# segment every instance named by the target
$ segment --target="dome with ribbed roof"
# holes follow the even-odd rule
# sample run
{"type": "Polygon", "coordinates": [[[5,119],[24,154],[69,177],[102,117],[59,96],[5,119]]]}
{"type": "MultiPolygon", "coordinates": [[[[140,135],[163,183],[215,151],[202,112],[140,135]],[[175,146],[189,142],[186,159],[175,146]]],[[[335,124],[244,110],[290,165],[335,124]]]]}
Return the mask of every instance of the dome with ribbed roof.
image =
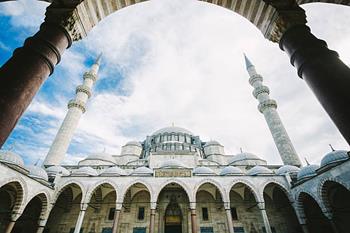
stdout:
{"type": "Polygon", "coordinates": [[[99,153],[95,153],[91,154],[87,157],[81,161],[80,160],[79,165],[87,166],[100,165],[115,165],[116,163],[116,162],[113,156],[110,154],[103,152],[99,153]]]}
{"type": "Polygon", "coordinates": [[[151,135],[154,135],[166,133],[180,133],[192,135],[194,134],[190,131],[186,129],[179,127],[171,126],[173,127],[166,127],[158,130],[151,135]]]}
{"type": "Polygon", "coordinates": [[[249,175],[253,176],[260,175],[269,175],[274,174],[273,171],[268,168],[261,166],[256,166],[254,167],[249,170],[248,170],[246,174],[249,175]]]}
{"type": "Polygon", "coordinates": [[[32,165],[30,165],[25,168],[27,168],[29,172],[29,176],[35,179],[44,180],[44,181],[48,181],[48,175],[44,169],[40,167],[32,165]]]}
{"type": "Polygon", "coordinates": [[[126,143],[125,146],[135,146],[142,147],[142,144],[140,142],[136,141],[130,141],[126,143]]]}
{"type": "Polygon", "coordinates": [[[98,172],[94,169],[91,167],[82,167],[76,170],[72,171],[72,175],[75,176],[97,176],[98,174],[98,172]]]}
{"type": "Polygon", "coordinates": [[[324,167],[332,164],[336,164],[336,163],[348,160],[350,158],[348,152],[344,150],[336,150],[331,152],[330,152],[325,155],[321,161],[321,167],[324,167]]]}
{"type": "Polygon", "coordinates": [[[185,166],[181,161],[174,159],[170,159],[165,161],[160,165],[160,168],[186,168],[186,164],[185,166]]]}
{"type": "Polygon", "coordinates": [[[122,169],[117,166],[112,166],[114,167],[111,167],[103,171],[100,175],[103,176],[125,176],[126,174],[125,170],[122,169]]]}
{"type": "Polygon", "coordinates": [[[302,168],[301,169],[298,173],[297,178],[298,181],[309,178],[311,178],[317,175],[316,170],[320,167],[317,165],[309,165],[307,166],[306,166],[302,168]]]}
{"type": "Polygon", "coordinates": [[[239,175],[240,175],[244,174],[242,170],[240,168],[232,166],[228,166],[224,168],[223,168],[220,173],[221,176],[239,175]]]}
{"type": "Polygon", "coordinates": [[[24,162],[22,158],[17,154],[11,151],[8,151],[0,150],[0,162],[7,163],[9,164],[18,166],[22,168],[24,167],[24,162]]]}
{"type": "Polygon", "coordinates": [[[289,165],[285,165],[281,167],[276,171],[277,176],[278,175],[284,175],[288,173],[298,173],[300,170],[301,169],[295,166],[289,165]]]}
{"type": "Polygon", "coordinates": [[[198,176],[205,175],[217,175],[211,168],[202,166],[201,167],[197,167],[193,169],[193,174],[196,175],[200,175],[198,176]]]}
{"type": "Polygon", "coordinates": [[[204,147],[208,146],[219,145],[217,146],[222,146],[218,141],[212,140],[207,142],[206,142],[204,146],[204,147]]]}
{"type": "Polygon", "coordinates": [[[131,175],[138,176],[153,176],[153,170],[147,167],[146,167],[142,166],[144,167],[139,167],[134,170],[131,174],[131,175]]]}
{"type": "Polygon", "coordinates": [[[65,168],[61,166],[57,166],[57,165],[55,166],[51,166],[47,168],[46,169],[47,174],[50,176],[55,176],[59,174],[65,176],[71,175],[70,174],[70,172],[65,168]]]}
{"type": "Polygon", "coordinates": [[[233,158],[229,161],[229,165],[251,165],[249,166],[258,165],[265,165],[267,164],[265,160],[261,159],[257,156],[254,154],[246,152],[244,152],[231,157],[233,158]]]}

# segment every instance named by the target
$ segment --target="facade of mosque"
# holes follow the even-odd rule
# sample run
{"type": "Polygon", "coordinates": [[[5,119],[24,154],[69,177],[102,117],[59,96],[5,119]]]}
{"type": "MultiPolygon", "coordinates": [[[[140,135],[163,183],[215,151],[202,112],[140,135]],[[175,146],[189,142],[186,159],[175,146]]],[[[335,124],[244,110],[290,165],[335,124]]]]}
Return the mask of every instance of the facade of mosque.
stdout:
{"type": "Polygon", "coordinates": [[[325,232],[346,233],[350,228],[350,154],[346,151],[337,150],[326,154],[319,165],[309,165],[302,167],[297,154],[276,110],[277,106],[276,101],[269,99],[269,89],[262,84],[263,79],[256,71],[250,61],[246,59],[247,67],[250,77],[249,82],[254,88],[253,95],[259,100],[259,110],[264,115],[284,165],[270,165],[262,158],[252,153],[244,152],[234,155],[226,154],[223,146],[217,141],[202,141],[200,137],[186,129],[174,126],[163,128],[149,135],[142,141],[130,141],[123,146],[120,154],[96,153],[89,155],[76,165],[61,165],[80,117],[85,111],[85,105],[91,94],[92,86],[96,80],[100,58],[84,76],[84,84],[78,87],[76,98],[68,104],[69,111],[42,166],[25,166],[21,157],[10,151],[0,151],[0,232],[13,233],[141,233],[275,233],[321,233],[325,232]]]}

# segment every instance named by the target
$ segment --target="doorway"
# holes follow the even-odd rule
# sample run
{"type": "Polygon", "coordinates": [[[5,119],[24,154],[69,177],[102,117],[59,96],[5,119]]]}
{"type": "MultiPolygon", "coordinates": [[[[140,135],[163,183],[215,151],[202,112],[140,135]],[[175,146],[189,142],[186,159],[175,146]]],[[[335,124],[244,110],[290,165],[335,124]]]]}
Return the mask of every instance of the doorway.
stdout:
{"type": "Polygon", "coordinates": [[[165,213],[165,233],[182,233],[182,213],[180,208],[174,197],[173,197],[167,207],[165,213]]]}

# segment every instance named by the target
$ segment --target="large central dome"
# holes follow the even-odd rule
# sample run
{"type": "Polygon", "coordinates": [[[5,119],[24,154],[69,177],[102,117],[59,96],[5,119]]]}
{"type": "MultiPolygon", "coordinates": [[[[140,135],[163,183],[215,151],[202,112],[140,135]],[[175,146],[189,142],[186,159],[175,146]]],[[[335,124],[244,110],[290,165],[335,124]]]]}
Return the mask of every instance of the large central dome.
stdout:
{"type": "Polygon", "coordinates": [[[151,135],[154,135],[166,133],[180,133],[192,135],[194,134],[190,131],[186,129],[179,127],[171,126],[173,127],[166,127],[158,130],[151,135]]]}

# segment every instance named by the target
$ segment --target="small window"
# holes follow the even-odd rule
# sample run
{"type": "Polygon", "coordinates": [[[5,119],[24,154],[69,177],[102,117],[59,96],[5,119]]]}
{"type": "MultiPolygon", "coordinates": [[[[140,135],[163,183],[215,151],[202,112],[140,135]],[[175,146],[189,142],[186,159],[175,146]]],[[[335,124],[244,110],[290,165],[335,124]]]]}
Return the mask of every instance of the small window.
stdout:
{"type": "Polygon", "coordinates": [[[143,207],[139,207],[138,212],[138,220],[144,220],[145,210],[145,208],[143,207]]]}
{"type": "Polygon", "coordinates": [[[203,221],[208,221],[209,220],[208,209],[207,207],[203,207],[202,210],[202,217],[203,221]]]}
{"type": "Polygon", "coordinates": [[[115,208],[111,208],[109,209],[108,220],[114,220],[115,208]]]}
{"type": "Polygon", "coordinates": [[[233,220],[238,220],[237,211],[235,207],[231,207],[230,211],[231,209],[231,215],[233,220]]]}

